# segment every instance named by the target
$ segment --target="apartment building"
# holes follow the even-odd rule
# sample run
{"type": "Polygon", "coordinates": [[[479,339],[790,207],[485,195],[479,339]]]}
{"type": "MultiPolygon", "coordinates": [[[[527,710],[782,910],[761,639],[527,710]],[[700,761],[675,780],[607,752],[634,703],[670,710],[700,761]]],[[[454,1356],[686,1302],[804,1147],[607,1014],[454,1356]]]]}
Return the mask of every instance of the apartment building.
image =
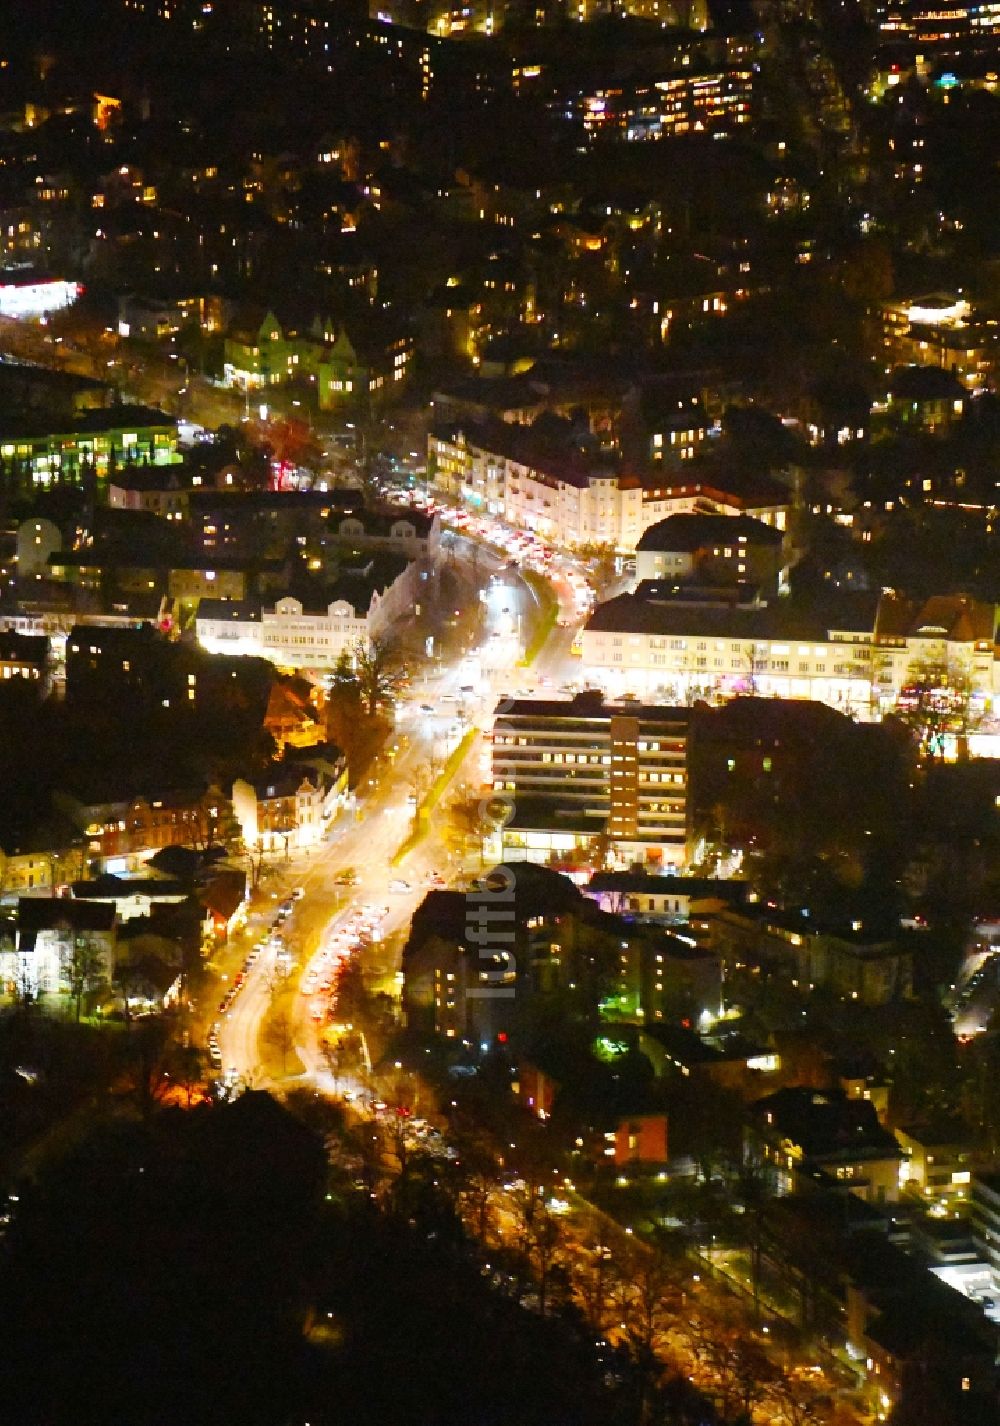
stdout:
{"type": "Polygon", "coordinates": [[[636,574],[639,581],[661,579],[729,584],[743,581],[768,587],[776,584],[783,560],[783,541],[781,532],[750,517],[686,513],[672,515],[646,529],[636,545],[636,574]]]}
{"type": "Polygon", "coordinates": [[[628,541],[628,532],[623,530],[621,490],[625,487],[639,489],[639,481],[608,464],[594,467],[580,454],[567,449],[556,453],[540,450],[527,429],[506,422],[487,428],[444,426],[432,428],[428,438],[428,465],[437,486],[451,498],[507,520],[553,542],[573,546],[604,544],[620,549],[628,541]]]}
{"type": "Polygon", "coordinates": [[[701,480],[677,479],[668,467],[644,474],[614,465],[609,459],[598,465],[569,450],[554,454],[541,448],[529,429],[509,421],[480,426],[469,423],[434,426],[428,435],[428,469],[438,489],[449,499],[502,518],[553,543],[572,548],[604,545],[626,552],[634,551],[646,530],[672,514],[695,513],[749,516],[783,532],[791,503],[788,492],[772,484],[750,488],[743,479],[721,488],[701,480]]]}
{"type": "Polygon", "coordinates": [[[582,632],[582,657],[585,676],[616,697],[625,693],[686,701],[694,697],[741,693],[818,700],[843,710],[865,710],[871,705],[876,596],[857,596],[845,601],[837,623],[779,600],[765,605],[747,588],[679,591],[674,584],[643,581],[635,592],[623,594],[597,607],[582,632]]]}
{"type": "Polygon", "coordinates": [[[603,138],[629,142],[652,141],[693,133],[730,134],[750,120],[754,72],[749,64],[685,70],[644,84],[604,88],[580,95],[568,110],[589,139],[603,138]]]}
{"type": "Polygon", "coordinates": [[[997,352],[996,330],[975,313],[965,298],[946,293],[936,293],[887,304],[883,310],[883,343],[887,362],[894,366],[937,366],[955,375],[966,390],[972,393],[984,390],[992,384],[997,352]]]}
{"type": "Polygon", "coordinates": [[[283,668],[333,669],[344,652],[350,653],[358,644],[385,637],[396,622],[412,609],[419,586],[418,566],[402,557],[378,555],[366,572],[343,576],[331,586],[329,602],[323,608],[307,609],[300,599],[285,595],[270,610],[248,601],[201,600],[195,624],[198,642],[209,652],[258,655],[283,668]]]}
{"type": "Polygon", "coordinates": [[[504,856],[530,861],[583,860],[596,841],[603,844],[626,865],[637,860],[655,865],[683,865],[687,854],[687,709],[606,703],[600,693],[590,689],[567,701],[517,699],[497,706],[493,729],[492,766],[494,792],[513,797],[512,813],[501,834],[504,856]]]}
{"type": "Polygon", "coordinates": [[[708,588],[648,580],[596,608],[581,635],[584,676],[613,696],[628,694],[682,702],[693,697],[748,693],[769,697],[812,699],[846,712],[875,714],[893,707],[913,684],[924,679],[966,691],[972,713],[990,712],[1000,692],[996,605],[959,594],[912,601],[890,592],[845,595],[824,612],[779,598],[765,604],[746,586],[708,588]]]}

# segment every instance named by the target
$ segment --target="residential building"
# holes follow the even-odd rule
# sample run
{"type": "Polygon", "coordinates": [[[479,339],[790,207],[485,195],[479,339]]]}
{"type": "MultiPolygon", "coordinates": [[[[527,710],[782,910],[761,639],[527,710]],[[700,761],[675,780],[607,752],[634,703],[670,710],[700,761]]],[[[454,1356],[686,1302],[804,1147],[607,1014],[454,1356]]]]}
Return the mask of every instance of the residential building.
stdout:
{"type": "Polygon", "coordinates": [[[238,704],[258,708],[263,723],[272,680],[271,670],[262,659],[239,659],[168,639],[148,623],[138,627],[75,625],[66,639],[66,698],[92,704],[121,701],[137,709],[186,708],[195,713],[206,711],[221,717],[238,704]]]}
{"type": "Polygon", "coordinates": [[[0,900],[22,895],[54,894],[85,872],[86,855],[82,837],[69,819],[41,808],[36,820],[26,826],[5,827],[0,833],[0,900]]]}
{"type": "Polygon", "coordinates": [[[554,101],[576,121],[588,140],[653,141],[702,132],[717,136],[732,135],[750,121],[754,70],[749,63],[716,67],[693,65],[647,83],[609,86],[579,95],[554,101]]]}
{"type": "Polygon", "coordinates": [[[188,507],[188,484],[177,467],[150,467],[126,468],[109,477],[107,496],[109,506],[113,509],[142,510],[172,521],[181,521],[186,518],[188,507]]]}
{"type": "Polygon", "coordinates": [[[19,678],[31,681],[39,681],[45,677],[49,659],[49,639],[42,635],[31,635],[0,630],[0,680],[19,678]]]}
{"type": "MultiPolygon", "coordinates": [[[[863,1389],[867,1414],[876,1420],[910,1416],[923,1410],[928,1403],[942,1403],[945,1419],[987,1424],[996,1418],[998,1333],[991,1296],[981,1288],[982,1264],[970,1264],[967,1269],[931,1269],[877,1231],[853,1233],[842,1242],[838,1268],[843,1295],[848,1353],[864,1368],[863,1389]]],[[[931,1408],[941,1420],[939,1405],[931,1408]]]]}
{"type": "Polygon", "coordinates": [[[440,518],[437,513],[432,514],[402,507],[385,506],[372,509],[360,509],[346,513],[332,512],[329,518],[327,537],[332,558],[336,559],[341,545],[356,550],[381,550],[401,554],[411,561],[421,561],[428,565],[435,565],[440,554],[441,536],[440,518]]]}
{"type": "Polygon", "coordinates": [[[266,582],[268,575],[278,578],[279,569],[260,565],[252,571],[244,564],[222,559],[174,556],[167,552],[133,553],[121,547],[89,546],[81,549],[61,550],[50,557],[49,572],[52,579],[96,593],[112,585],[117,595],[150,593],[175,600],[191,602],[205,597],[244,600],[252,588],[266,582]]]}
{"type": "Polygon", "coordinates": [[[920,1125],[896,1126],[895,1134],[904,1158],[900,1165],[900,1188],[907,1192],[919,1195],[939,1209],[955,1200],[971,1198],[975,1155],[971,1149],[967,1130],[956,1124],[926,1126],[920,1125]]]}
{"type": "Polygon", "coordinates": [[[621,926],[612,918],[602,918],[582,897],[569,879],[543,866],[525,865],[497,867],[465,892],[430,890],[414,914],[402,959],[404,1013],[408,1026],[448,1038],[471,1040],[485,1049],[510,1032],[517,1007],[526,997],[544,994],[572,984],[598,993],[597,961],[604,965],[621,939],[621,926]]]}
{"type": "Polygon", "coordinates": [[[704,443],[711,425],[698,389],[691,379],[680,375],[645,380],[626,400],[623,411],[623,448],[642,466],[672,465],[693,459],[704,443]]]}
{"type": "Polygon", "coordinates": [[[908,365],[895,368],[891,376],[886,406],[889,419],[905,428],[916,428],[929,434],[946,433],[963,414],[968,393],[954,373],[933,365],[908,365]]]}
{"type": "Polygon", "coordinates": [[[740,1035],[711,1035],[697,1033],[685,1023],[645,1023],[639,1033],[638,1046],[650,1062],[657,1077],[676,1075],[695,1081],[706,1081],[739,1094],[744,1100],[759,1097],[765,1076],[775,1074],[781,1069],[781,1058],[772,1047],[747,1043],[740,1035]]]}
{"type": "Polygon", "coordinates": [[[936,293],[889,304],[883,309],[883,342],[888,362],[894,366],[935,366],[954,375],[969,394],[989,389],[993,382],[997,351],[995,326],[982,322],[973,311],[967,299],[952,294],[936,293]]]}
{"type": "Polygon", "coordinates": [[[636,542],[646,530],[672,515],[691,513],[749,517],[779,531],[785,531],[792,504],[792,495],[788,488],[773,481],[760,478],[748,479],[745,474],[735,471],[699,471],[697,480],[684,478],[666,468],[642,474],[637,510],[631,517],[636,530],[636,542]]]}
{"type": "Polygon", "coordinates": [[[344,514],[362,509],[363,501],[359,491],[246,491],[229,488],[220,489],[196,488],[191,491],[188,503],[190,532],[196,546],[209,558],[232,560],[283,558],[292,542],[319,547],[326,537],[329,524],[344,514]]]}
{"type": "Polygon", "coordinates": [[[241,925],[245,923],[248,888],[247,873],[241,868],[222,866],[200,882],[196,889],[197,898],[205,914],[205,932],[217,941],[225,941],[241,925]]]}
{"type": "Polygon", "coordinates": [[[710,919],[710,945],[731,965],[751,964],[766,970],[776,970],[803,989],[823,986],[844,999],[871,1006],[884,1005],[913,994],[913,955],[898,939],[898,928],[868,925],[856,918],[831,923],[811,912],[785,912],[755,903],[740,907],[728,907],[710,919]]]}
{"type": "Polygon", "coordinates": [[[646,1112],[638,1111],[621,1117],[614,1129],[605,1132],[605,1162],[612,1162],[616,1170],[622,1171],[637,1164],[664,1166],[668,1160],[668,1120],[665,1112],[646,1112]]]}
{"type": "Polygon", "coordinates": [[[697,915],[720,911],[727,905],[742,904],[749,889],[748,882],[693,876],[656,876],[644,871],[597,871],[582,889],[584,895],[595,901],[603,911],[631,918],[668,923],[682,923],[697,915]]]}
{"type": "Polygon", "coordinates": [[[748,516],[693,514],[675,514],[645,529],[636,546],[636,576],[638,581],[674,581],[703,583],[709,585],[743,583],[766,590],[775,589],[784,560],[782,532],[748,516]]]}
{"type": "Polygon", "coordinates": [[[662,1021],[675,1024],[685,1020],[704,1023],[718,1015],[722,1001],[722,964],[717,955],[695,944],[692,938],[679,929],[676,934],[667,934],[650,926],[632,927],[617,952],[618,967],[613,990],[602,1008],[606,1017],[648,1025],[662,1021]]]}
{"type": "Polygon", "coordinates": [[[184,328],[196,325],[204,334],[212,334],[220,331],[225,324],[228,304],[224,299],[212,295],[160,296],[125,293],[118,297],[118,335],[124,339],[157,340],[176,335],[184,328]]]}
{"type": "Polygon", "coordinates": [[[432,426],[428,436],[428,470],[435,484],[448,498],[495,515],[535,533],[550,542],[572,548],[602,545],[630,553],[648,528],[672,514],[695,512],[749,515],[783,531],[791,501],[788,492],[773,486],[754,488],[742,480],[731,490],[707,480],[680,481],[667,467],[649,471],[620,465],[614,456],[564,442],[557,448],[545,447],[534,428],[512,421],[498,421],[482,427],[469,422],[432,426]]]}
{"type": "Polygon", "coordinates": [[[618,473],[606,459],[594,459],[564,443],[557,449],[544,450],[532,429],[500,421],[488,429],[433,427],[428,435],[428,468],[436,484],[450,496],[536,533],[543,538],[567,546],[609,545],[614,548],[628,548],[628,533],[623,531],[622,488],[639,489],[636,479],[618,473]]]}
{"type": "MultiPolygon", "coordinates": [[[[604,702],[600,692],[587,691],[570,701],[515,699],[497,705],[492,736],[492,779],[496,793],[568,813],[567,826],[602,840],[626,863],[636,859],[655,865],[683,865],[687,855],[687,709],[604,702]]],[[[538,837],[529,837],[530,828],[519,827],[515,816],[502,831],[504,851],[517,859],[536,860],[575,849],[547,828],[538,828],[538,837]]]]}
{"type": "Polygon", "coordinates": [[[851,1099],[840,1089],[820,1090],[790,1086],[754,1103],[747,1129],[747,1154],[769,1168],[779,1194],[819,1188],[845,1190],[872,1204],[894,1202],[898,1199],[899,1166],[903,1156],[892,1134],[880,1124],[870,1101],[851,1099]]]}
{"type": "Polygon", "coordinates": [[[684,701],[701,696],[742,693],[820,700],[840,709],[869,710],[873,698],[872,664],[877,596],[849,596],[827,617],[813,605],[805,607],[781,599],[763,605],[751,589],[684,591],[668,580],[642,582],[634,592],[622,594],[596,607],[582,632],[581,647],[584,676],[616,697],[624,693],[684,701]]]}
{"type": "Polygon", "coordinates": [[[50,557],[62,548],[62,534],[57,525],[49,519],[35,517],[23,522],[17,527],[16,542],[17,577],[23,581],[35,577],[49,576],[50,571],[50,557]]]}
{"type": "Polygon", "coordinates": [[[162,847],[206,845],[225,835],[232,819],[227,800],[215,785],[206,789],[165,789],[121,796],[115,787],[99,793],[63,790],[53,795],[56,808],[73,824],[87,860],[103,872],[120,873],[139,869],[147,858],[162,847]]]}
{"type": "Polygon", "coordinates": [[[52,897],[29,897],[18,900],[15,942],[11,949],[0,948],[0,984],[6,992],[33,997],[71,993],[77,980],[81,981],[87,993],[109,983],[114,972],[117,923],[115,907],[109,903],[92,903],[52,897]]]}
{"type": "Polygon", "coordinates": [[[232,804],[244,845],[252,853],[289,853],[317,846],[344,801],[347,771],[342,762],[339,771],[331,775],[321,768],[286,759],[253,781],[238,779],[233,783],[232,804]]]}
{"type": "Polygon", "coordinates": [[[761,602],[754,588],[686,588],[668,575],[597,606],[582,631],[581,650],[585,677],[615,697],[627,693],[684,701],[690,697],[741,694],[819,701],[841,711],[870,716],[893,707],[913,685],[928,680],[965,688],[973,712],[990,712],[1000,691],[1000,653],[997,640],[998,606],[966,595],[935,596],[914,601],[894,592],[850,593],[809,605],[782,598],[761,602]]]}
{"type": "Polygon", "coordinates": [[[998,625],[1000,606],[965,595],[942,595],[916,601],[890,591],[880,598],[875,629],[874,671],[876,696],[881,707],[888,708],[916,682],[942,680],[967,691],[971,710],[989,712],[1000,689],[1000,651],[998,647],[998,625]]]}
{"type": "Polygon", "coordinates": [[[288,596],[278,600],[271,611],[249,602],[201,599],[195,625],[199,644],[210,653],[255,654],[282,668],[331,671],[345,653],[351,655],[359,644],[382,638],[413,608],[418,588],[418,567],[401,557],[380,555],[371,559],[364,573],[341,576],[328,590],[329,601],[324,608],[306,609],[301,600],[288,596]]]}
{"type": "Polygon", "coordinates": [[[369,313],[363,318],[335,321],[316,317],[302,326],[281,323],[271,310],[261,317],[257,312],[236,322],[225,340],[224,379],[227,385],[246,391],[265,391],[269,387],[296,379],[313,383],[319,408],[325,410],[361,405],[372,400],[377,404],[401,392],[414,351],[410,336],[388,328],[380,313],[369,313]]]}
{"type": "Polygon", "coordinates": [[[73,900],[94,903],[105,903],[114,906],[119,923],[150,916],[158,906],[181,905],[190,895],[188,888],[178,881],[164,876],[149,876],[121,877],[107,872],[89,880],[74,881],[70,889],[73,900]]]}

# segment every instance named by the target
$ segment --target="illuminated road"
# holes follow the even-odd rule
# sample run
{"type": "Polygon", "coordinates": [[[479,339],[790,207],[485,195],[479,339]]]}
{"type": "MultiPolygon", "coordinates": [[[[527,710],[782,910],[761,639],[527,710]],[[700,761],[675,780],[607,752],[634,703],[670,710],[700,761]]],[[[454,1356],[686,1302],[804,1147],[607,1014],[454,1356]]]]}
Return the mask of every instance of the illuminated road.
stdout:
{"type": "MultiPolygon", "coordinates": [[[[326,941],[355,909],[369,904],[387,909],[379,929],[383,941],[408,925],[414,911],[434,882],[434,873],[446,876],[453,858],[445,849],[435,812],[428,819],[426,833],[397,868],[392,862],[412,832],[414,787],[429,780],[429,767],[441,768],[467,728],[488,727],[497,693],[521,679],[534,688],[535,678],[515,667],[520,651],[514,638],[489,639],[510,624],[511,611],[530,596],[526,586],[509,574],[500,596],[484,603],[484,648],[495,662],[484,672],[485,654],[473,653],[426,671],[397,709],[397,741],[407,740],[393,760],[360,789],[357,809],[342,812],[321,847],[276,864],[263,906],[257,910],[248,929],[247,947],[267,930],[279,904],[297,887],[303,891],[280,930],[291,959],[291,979],[296,985],[326,941]],[[357,881],[349,888],[336,885],[339,875],[351,870],[357,881]],[[496,649],[504,656],[496,666],[496,649]]],[[[266,951],[253,966],[218,1031],[221,1069],[251,1085],[264,1083],[262,1065],[268,1057],[260,1040],[279,985],[274,951],[266,951]]],[[[296,994],[290,1002],[295,1053],[287,1078],[299,1075],[303,1064],[311,1081],[324,1086],[329,1077],[319,1052],[317,1027],[310,1016],[315,997],[296,994]]],[[[458,535],[453,541],[454,557],[486,581],[504,563],[485,550],[474,556],[471,541],[458,535]]],[[[449,786],[481,787],[485,769],[482,740],[474,737],[465,760],[454,770],[449,786]]],[[[564,650],[568,649],[572,630],[556,629],[564,650]]],[[[377,950],[366,953],[368,962],[379,960],[377,950]]]]}

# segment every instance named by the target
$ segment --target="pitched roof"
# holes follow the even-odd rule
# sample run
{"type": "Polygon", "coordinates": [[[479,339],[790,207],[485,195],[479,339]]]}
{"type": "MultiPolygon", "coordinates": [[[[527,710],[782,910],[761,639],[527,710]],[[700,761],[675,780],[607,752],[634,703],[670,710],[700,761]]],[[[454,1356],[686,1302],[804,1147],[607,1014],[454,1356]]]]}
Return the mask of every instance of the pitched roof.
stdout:
{"type": "Polygon", "coordinates": [[[895,368],[890,379],[890,393],[894,400],[918,402],[934,400],[961,400],[967,394],[954,374],[936,366],[911,365],[895,368]]]}
{"type": "Polygon", "coordinates": [[[693,513],[679,513],[671,515],[647,528],[636,545],[637,551],[695,551],[709,545],[742,543],[761,546],[780,546],[783,538],[782,532],[751,517],[693,513]]]}
{"type": "Polygon", "coordinates": [[[228,921],[239,908],[246,896],[246,873],[238,869],[221,868],[198,891],[199,899],[208,910],[228,921]]]}
{"type": "Polygon", "coordinates": [[[997,606],[961,594],[932,596],[924,601],[912,600],[894,593],[886,593],[880,601],[876,631],[881,638],[943,637],[956,642],[995,642],[997,627],[997,606]]]}
{"type": "MultiPolygon", "coordinates": [[[[586,631],[616,633],[644,633],[656,635],[703,636],[752,642],[776,638],[800,639],[813,642],[827,640],[832,629],[869,633],[875,628],[876,596],[855,595],[841,606],[824,611],[795,605],[786,599],[760,607],[699,605],[667,595],[666,586],[650,586],[646,583],[633,593],[624,593],[597,606],[585,626],[586,631]],[[656,590],[663,591],[664,597],[656,597],[656,590]]],[[[850,653],[850,646],[845,644],[845,657],[850,653]]]]}
{"type": "Polygon", "coordinates": [[[880,1158],[901,1158],[902,1154],[894,1136],[879,1123],[874,1106],[869,1100],[849,1098],[842,1089],[818,1091],[803,1087],[788,1087],[758,1101],[753,1106],[754,1115],[801,1148],[805,1157],[817,1160],[849,1160],[880,1158]]]}
{"type": "Polygon", "coordinates": [[[80,901],[67,898],[43,897],[19,897],[17,908],[17,923],[20,934],[36,934],[41,931],[56,929],[62,926],[75,930],[110,931],[115,926],[116,910],[114,902],[80,901]]]}

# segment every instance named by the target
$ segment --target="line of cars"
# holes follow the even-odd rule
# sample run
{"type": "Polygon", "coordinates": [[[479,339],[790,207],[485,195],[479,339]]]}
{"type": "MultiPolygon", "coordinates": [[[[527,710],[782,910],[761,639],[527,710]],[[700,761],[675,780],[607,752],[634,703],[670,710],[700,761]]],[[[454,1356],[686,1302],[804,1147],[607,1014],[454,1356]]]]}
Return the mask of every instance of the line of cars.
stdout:
{"type": "MultiPolygon", "coordinates": [[[[297,889],[280,904],[266,936],[256,943],[248,953],[219,1003],[218,1009],[221,1016],[227,1016],[246,982],[254,966],[264,951],[273,950],[278,957],[287,956],[283,937],[279,928],[293,912],[295,902],[304,894],[302,887],[297,889]]],[[[207,1041],[210,1060],[215,1067],[221,1066],[222,1057],[218,1037],[222,1022],[217,1020],[211,1028],[207,1041]]]]}
{"type": "MultiPolygon", "coordinates": [[[[574,556],[554,546],[532,532],[515,528],[494,517],[471,512],[463,508],[454,506],[423,490],[406,489],[392,492],[393,499],[432,514],[439,513],[442,522],[464,534],[476,537],[504,550],[511,558],[513,567],[530,569],[547,576],[557,576],[566,581],[572,591],[577,618],[585,617],[593,606],[595,594],[586,576],[585,564],[574,556]]],[[[567,627],[571,621],[560,616],[560,626],[567,627]]]]}
{"type": "Polygon", "coordinates": [[[364,945],[379,938],[389,907],[367,903],[354,911],[331,931],[320,951],[313,957],[302,976],[299,989],[304,996],[311,997],[309,1011],[311,1019],[318,1024],[325,1023],[335,1008],[337,978],[346,961],[364,945]]]}

